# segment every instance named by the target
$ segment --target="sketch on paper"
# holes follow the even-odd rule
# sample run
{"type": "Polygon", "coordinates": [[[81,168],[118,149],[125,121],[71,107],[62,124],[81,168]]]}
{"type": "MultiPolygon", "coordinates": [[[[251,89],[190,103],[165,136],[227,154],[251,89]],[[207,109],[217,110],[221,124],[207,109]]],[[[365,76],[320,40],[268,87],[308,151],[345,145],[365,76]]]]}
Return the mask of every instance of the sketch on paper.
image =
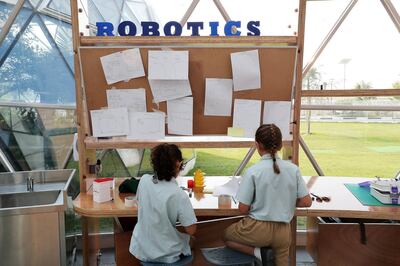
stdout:
{"type": "Polygon", "coordinates": [[[121,81],[129,80],[133,78],[143,77],[145,74],[143,65],[139,49],[135,48],[136,49],[130,49],[118,52],[101,57],[100,58],[107,84],[112,84],[121,81]]]}
{"type": "Polygon", "coordinates": [[[129,131],[129,127],[128,112],[127,108],[111,108],[113,109],[90,110],[92,126],[93,136],[96,137],[105,137],[120,136],[127,135],[129,131]]]}
{"type": "Polygon", "coordinates": [[[257,129],[260,125],[261,111],[261,100],[255,100],[235,99],[234,104],[233,127],[243,128],[245,131],[245,137],[253,138],[255,133],[257,129]]]}
{"type": "Polygon", "coordinates": [[[154,101],[156,103],[180,98],[192,95],[192,93],[190,85],[189,80],[149,80],[150,87],[153,95],[154,101]]]}
{"type": "Polygon", "coordinates": [[[111,108],[115,108],[124,107],[132,109],[138,112],[147,112],[146,105],[146,92],[144,88],[139,88],[137,89],[112,89],[106,91],[108,107],[111,108]]]}
{"type": "Polygon", "coordinates": [[[250,50],[252,51],[239,52],[231,54],[231,60],[233,79],[233,83],[234,91],[238,91],[256,89],[260,89],[261,87],[260,65],[259,60],[259,55],[258,50],[250,50]]]}
{"type": "Polygon", "coordinates": [[[188,80],[189,53],[188,51],[148,51],[148,78],[154,80],[188,80]]]}
{"type": "Polygon", "coordinates": [[[130,128],[129,133],[127,137],[129,139],[163,139],[165,136],[165,113],[161,112],[136,112],[129,108],[129,122],[130,128]]]}
{"type": "Polygon", "coordinates": [[[168,132],[169,134],[184,135],[193,135],[193,97],[187,97],[183,98],[167,101],[167,114],[168,132]]]}
{"type": "Polygon", "coordinates": [[[231,116],[232,102],[232,79],[225,79],[207,78],[206,81],[205,100],[204,115],[213,116],[231,116]]]}
{"type": "Polygon", "coordinates": [[[263,120],[263,124],[269,124],[273,123],[280,128],[282,135],[282,140],[292,140],[293,136],[290,132],[291,105],[291,101],[265,101],[264,104],[263,120]]]}

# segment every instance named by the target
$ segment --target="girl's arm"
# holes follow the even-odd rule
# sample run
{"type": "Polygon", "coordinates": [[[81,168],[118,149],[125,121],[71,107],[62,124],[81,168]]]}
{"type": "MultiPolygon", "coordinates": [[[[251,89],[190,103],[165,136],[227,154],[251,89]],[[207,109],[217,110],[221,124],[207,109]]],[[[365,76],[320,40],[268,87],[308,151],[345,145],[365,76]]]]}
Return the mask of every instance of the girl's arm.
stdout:
{"type": "Polygon", "coordinates": [[[239,212],[242,214],[247,215],[250,209],[250,205],[243,204],[242,202],[239,202],[239,212]]]}
{"type": "Polygon", "coordinates": [[[191,236],[192,236],[196,233],[197,227],[197,225],[196,224],[192,224],[192,225],[184,227],[185,232],[191,236]]]}
{"type": "Polygon", "coordinates": [[[312,204],[312,200],[309,194],[301,198],[297,198],[296,205],[296,207],[310,207],[312,204]]]}

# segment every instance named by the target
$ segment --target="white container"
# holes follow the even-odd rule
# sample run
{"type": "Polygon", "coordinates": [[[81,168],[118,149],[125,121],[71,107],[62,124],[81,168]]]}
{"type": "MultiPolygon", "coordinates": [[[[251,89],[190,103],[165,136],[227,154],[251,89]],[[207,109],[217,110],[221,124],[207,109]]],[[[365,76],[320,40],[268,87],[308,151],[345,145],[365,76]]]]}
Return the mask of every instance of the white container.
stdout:
{"type": "Polygon", "coordinates": [[[114,180],[111,178],[101,178],[93,181],[93,201],[99,203],[110,201],[113,199],[113,194],[114,180]]]}

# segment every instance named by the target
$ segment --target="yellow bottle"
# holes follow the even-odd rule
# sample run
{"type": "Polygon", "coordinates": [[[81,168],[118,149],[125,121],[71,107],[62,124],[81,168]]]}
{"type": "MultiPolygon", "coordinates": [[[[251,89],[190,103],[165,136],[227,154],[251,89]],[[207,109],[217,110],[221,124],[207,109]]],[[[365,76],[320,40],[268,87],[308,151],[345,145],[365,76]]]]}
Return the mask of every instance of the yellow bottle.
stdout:
{"type": "Polygon", "coordinates": [[[194,188],[195,192],[202,192],[202,191],[204,188],[204,175],[205,173],[200,170],[202,169],[197,169],[194,173],[194,188]]]}

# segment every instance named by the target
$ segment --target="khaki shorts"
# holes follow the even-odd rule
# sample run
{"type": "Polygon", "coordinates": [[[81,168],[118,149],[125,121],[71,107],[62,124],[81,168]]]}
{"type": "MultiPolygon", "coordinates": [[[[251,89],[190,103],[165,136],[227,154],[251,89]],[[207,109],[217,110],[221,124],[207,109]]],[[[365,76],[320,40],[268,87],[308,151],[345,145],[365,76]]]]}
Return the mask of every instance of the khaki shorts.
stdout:
{"type": "Polygon", "coordinates": [[[245,217],[240,221],[229,226],[225,231],[224,238],[228,241],[232,241],[255,247],[262,247],[269,246],[275,249],[288,249],[290,245],[290,237],[291,233],[290,228],[290,224],[286,223],[266,221],[261,221],[255,220],[249,217],[245,217]]]}

